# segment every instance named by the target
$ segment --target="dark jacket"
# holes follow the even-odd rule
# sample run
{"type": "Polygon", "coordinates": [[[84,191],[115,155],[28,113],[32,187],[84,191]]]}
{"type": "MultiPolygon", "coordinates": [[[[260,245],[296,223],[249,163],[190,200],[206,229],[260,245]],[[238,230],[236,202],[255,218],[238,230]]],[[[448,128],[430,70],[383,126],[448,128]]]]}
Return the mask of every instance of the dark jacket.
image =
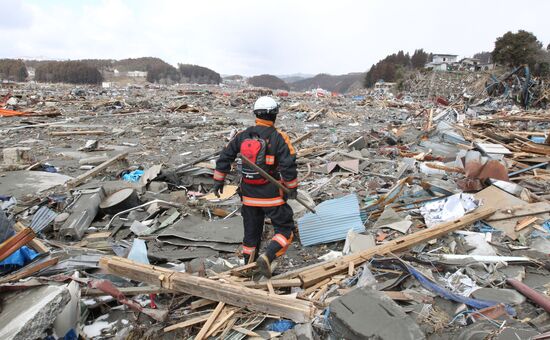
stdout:
{"type": "MultiPolygon", "coordinates": [[[[273,122],[266,120],[256,119],[256,125],[248,128],[235,136],[222,151],[216,163],[216,168],[214,174],[214,180],[223,181],[231,169],[231,165],[240,151],[242,142],[249,137],[251,132],[258,134],[268,141],[267,151],[267,155],[274,157],[274,164],[268,167],[268,172],[276,179],[281,180],[284,185],[289,188],[296,188],[298,184],[297,179],[296,152],[287,134],[275,128],[273,122]]],[[[281,190],[275,185],[271,183],[259,185],[248,184],[243,182],[241,185],[241,192],[244,205],[251,206],[268,207],[281,205],[285,203],[281,190]]]]}

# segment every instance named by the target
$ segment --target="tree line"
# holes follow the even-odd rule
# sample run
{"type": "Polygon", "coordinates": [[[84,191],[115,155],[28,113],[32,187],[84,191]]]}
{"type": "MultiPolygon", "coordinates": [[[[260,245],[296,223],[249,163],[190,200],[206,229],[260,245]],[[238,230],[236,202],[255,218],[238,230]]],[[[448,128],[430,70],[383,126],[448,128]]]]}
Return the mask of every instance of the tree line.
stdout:
{"type": "Polygon", "coordinates": [[[35,70],[35,80],[41,82],[51,82],[55,83],[59,82],[77,84],[98,84],[102,82],[103,78],[97,67],[92,66],[82,61],[51,61],[46,63],[42,63],[37,66],[35,70]]]}
{"type": "Polygon", "coordinates": [[[154,83],[161,83],[165,84],[182,83],[213,84],[217,84],[221,83],[222,79],[220,74],[208,68],[196,65],[186,64],[178,64],[178,68],[164,62],[160,63],[155,63],[148,66],[146,70],[147,72],[147,81],[154,83]]]}
{"type": "Polygon", "coordinates": [[[19,59],[0,59],[0,81],[6,80],[20,82],[25,81],[28,76],[28,73],[25,65],[23,61],[19,59]]]}
{"type": "Polygon", "coordinates": [[[365,87],[372,87],[377,81],[382,80],[389,82],[394,82],[403,77],[405,71],[415,69],[423,68],[427,62],[431,59],[431,54],[429,54],[422,49],[416,49],[412,56],[402,50],[397,53],[389,55],[372,66],[365,76],[364,83],[365,87]]]}

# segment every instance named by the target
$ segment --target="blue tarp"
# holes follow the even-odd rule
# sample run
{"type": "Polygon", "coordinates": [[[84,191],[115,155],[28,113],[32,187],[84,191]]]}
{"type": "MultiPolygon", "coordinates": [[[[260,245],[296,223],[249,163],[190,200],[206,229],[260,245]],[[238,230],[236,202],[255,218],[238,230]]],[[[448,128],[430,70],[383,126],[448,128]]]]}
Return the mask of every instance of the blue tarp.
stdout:
{"type": "Polygon", "coordinates": [[[124,181],[133,182],[138,182],[142,176],[143,176],[144,172],[143,170],[135,170],[131,172],[123,175],[122,178],[124,181]]]}
{"type": "Polygon", "coordinates": [[[27,246],[23,246],[11,255],[2,261],[0,261],[0,272],[7,273],[20,268],[24,266],[38,256],[39,254],[27,246]]]}

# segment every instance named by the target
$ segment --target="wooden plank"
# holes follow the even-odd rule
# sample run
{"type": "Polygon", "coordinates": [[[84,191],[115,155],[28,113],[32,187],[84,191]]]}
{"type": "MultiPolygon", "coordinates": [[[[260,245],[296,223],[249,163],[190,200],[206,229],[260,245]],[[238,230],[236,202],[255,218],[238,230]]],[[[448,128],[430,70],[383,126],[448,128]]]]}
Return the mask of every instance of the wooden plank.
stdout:
{"type": "MultiPolygon", "coordinates": [[[[35,250],[40,253],[48,253],[51,249],[46,245],[39,239],[35,236],[28,244],[29,246],[35,250]]],[[[16,222],[13,227],[16,232],[18,232],[24,229],[26,227],[19,222],[16,222]]]]}
{"type": "Polygon", "coordinates": [[[253,281],[243,282],[242,285],[249,288],[263,288],[270,287],[267,285],[271,284],[272,287],[276,288],[299,287],[301,286],[301,282],[300,280],[296,278],[297,279],[285,279],[277,280],[261,281],[257,282],[253,281]]]}
{"type": "Polygon", "coordinates": [[[197,335],[196,334],[195,340],[203,340],[208,332],[208,331],[219,315],[225,307],[225,303],[220,301],[205,323],[197,335]]]}
{"type": "Polygon", "coordinates": [[[538,202],[529,204],[515,206],[507,208],[500,209],[495,212],[496,213],[485,220],[488,222],[502,220],[519,217],[542,214],[545,213],[550,212],[550,203],[546,202],[538,202]]]}
{"type": "Polygon", "coordinates": [[[190,319],[164,328],[164,332],[166,333],[178,329],[189,327],[202,322],[206,321],[210,316],[210,314],[206,314],[201,316],[190,319]]]}
{"type": "Polygon", "coordinates": [[[67,182],[66,185],[69,187],[75,187],[81,184],[88,179],[98,174],[103,171],[110,166],[115,163],[122,159],[126,158],[128,156],[128,152],[124,152],[117,155],[104,162],[92,169],[67,182]]]}
{"type": "Polygon", "coordinates": [[[275,293],[273,285],[269,279],[267,282],[267,284],[268,292],[273,295],[275,295],[275,293]]]}
{"type": "Polygon", "coordinates": [[[349,263],[353,262],[356,266],[371,258],[376,255],[384,255],[390,253],[404,251],[413,246],[439,237],[470,224],[474,222],[487,217],[494,213],[496,209],[483,207],[456,220],[444,223],[434,227],[425,229],[387,242],[383,244],[355,254],[345,256],[335,260],[323,262],[318,266],[302,272],[298,276],[302,281],[304,287],[309,287],[336,274],[343,272],[349,268],[349,263]]]}
{"type": "Polygon", "coordinates": [[[77,130],[73,131],[59,131],[57,132],[55,131],[48,133],[52,136],[63,136],[84,135],[101,135],[106,134],[106,132],[102,130],[77,130]]]}
{"type": "Polygon", "coordinates": [[[217,302],[212,300],[206,299],[198,299],[198,300],[191,302],[190,307],[193,310],[209,305],[214,304],[217,302]]]}
{"type": "Polygon", "coordinates": [[[118,257],[106,256],[100,259],[100,267],[113,274],[169,289],[212,300],[221,301],[231,305],[247,308],[251,310],[288,318],[296,322],[305,322],[311,320],[316,310],[314,305],[310,302],[301,300],[286,296],[272,295],[264,291],[249,288],[238,285],[190,275],[191,274],[177,272],[163,268],[149,265],[118,257]]]}
{"type": "Polygon", "coordinates": [[[521,230],[527,227],[538,220],[538,218],[536,217],[526,217],[526,218],[519,220],[516,225],[514,229],[516,232],[521,230]]]}
{"type": "Polygon", "coordinates": [[[57,264],[59,258],[56,257],[34,265],[30,264],[18,271],[7,276],[1,278],[0,283],[5,283],[15,281],[26,278],[38,272],[43,269],[51,266],[57,264]]]}
{"type": "Polygon", "coordinates": [[[206,339],[217,332],[236,312],[236,310],[234,309],[227,312],[222,316],[220,316],[218,321],[213,325],[212,325],[210,329],[205,336],[206,339]]]}

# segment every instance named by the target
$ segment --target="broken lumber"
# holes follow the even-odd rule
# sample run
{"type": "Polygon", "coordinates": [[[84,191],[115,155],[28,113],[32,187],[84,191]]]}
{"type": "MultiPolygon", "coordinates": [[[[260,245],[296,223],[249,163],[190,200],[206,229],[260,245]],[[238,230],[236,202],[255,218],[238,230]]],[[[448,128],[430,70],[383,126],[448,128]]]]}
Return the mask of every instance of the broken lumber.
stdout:
{"type": "Polygon", "coordinates": [[[481,208],[456,220],[440,224],[434,227],[425,229],[387,242],[383,244],[355,254],[345,256],[335,260],[323,262],[312,268],[300,272],[297,276],[301,279],[303,286],[307,288],[336,274],[344,272],[349,269],[349,263],[353,262],[356,266],[376,255],[384,255],[390,253],[403,251],[418,244],[441,236],[461,228],[474,222],[489,216],[495,212],[495,208],[481,208]]]}
{"type": "MultiPolygon", "coordinates": [[[[51,249],[42,242],[42,241],[35,237],[28,244],[29,246],[35,250],[40,253],[48,253],[51,249]]],[[[19,222],[16,222],[13,227],[16,232],[18,232],[22,231],[25,227],[24,225],[19,222]]]]}
{"type": "Polygon", "coordinates": [[[88,179],[98,174],[113,164],[117,162],[122,159],[126,158],[129,152],[124,152],[117,155],[104,162],[92,169],[67,182],[66,185],[69,187],[75,187],[81,184],[88,179]]]}
{"type": "Polygon", "coordinates": [[[538,202],[522,205],[514,206],[509,208],[505,208],[497,210],[494,215],[486,219],[487,222],[503,220],[520,217],[542,214],[545,213],[550,212],[550,203],[546,202],[538,202]]]}
{"type": "Polygon", "coordinates": [[[264,291],[244,287],[233,284],[216,281],[211,279],[193,276],[189,274],[176,272],[163,268],[139,263],[124,258],[107,256],[100,259],[100,267],[113,274],[180,292],[212,300],[224,302],[230,305],[241,307],[260,312],[284,317],[300,323],[309,321],[314,316],[316,309],[311,302],[283,296],[272,295],[264,291]]]}
{"type": "Polygon", "coordinates": [[[210,317],[210,314],[206,314],[201,316],[200,316],[181,322],[164,328],[163,330],[165,333],[170,332],[174,330],[182,328],[186,328],[205,321],[210,317]]]}
{"type": "Polygon", "coordinates": [[[105,131],[99,130],[77,130],[75,131],[68,131],[50,132],[51,137],[52,136],[62,136],[81,135],[102,135],[106,133],[105,131]]]}
{"type": "Polygon", "coordinates": [[[195,340],[201,340],[205,338],[210,328],[225,307],[225,303],[220,301],[205,323],[195,338],[195,340]]]}
{"type": "MultiPolygon", "coordinates": [[[[127,296],[139,295],[146,294],[173,293],[173,292],[164,288],[159,287],[155,286],[144,286],[140,287],[122,287],[118,288],[120,292],[127,296]]],[[[110,295],[100,290],[99,289],[83,288],[81,291],[82,296],[99,296],[110,295]]]]}

